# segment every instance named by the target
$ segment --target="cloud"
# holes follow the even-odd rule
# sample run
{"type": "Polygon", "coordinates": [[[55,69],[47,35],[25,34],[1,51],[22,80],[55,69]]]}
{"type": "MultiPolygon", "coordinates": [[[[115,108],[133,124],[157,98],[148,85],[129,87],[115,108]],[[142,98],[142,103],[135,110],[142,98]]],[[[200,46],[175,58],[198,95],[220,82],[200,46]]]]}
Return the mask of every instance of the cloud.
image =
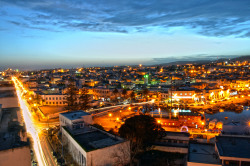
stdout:
{"type": "MultiPolygon", "coordinates": [[[[152,0],[147,0],[143,1],[139,0],[125,0],[121,1],[113,0],[84,0],[86,1],[78,0],[73,1],[67,0],[57,0],[53,1],[49,0],[38,1],[34,0],[27,0],[23,1],[15,0],[2,0],[5,7],[21,8],[30,14],[23,15],[19,23],[13,24],[24,27],[21,21],[29,25],[46,26],[54,26],[59,29],[71,29],[84,31],[111,32],[127,33],[132,32],[143,32],[148,31],[148,27],[159,27],[165,29],[167,32],[170,28],[177,27],[183,27],[205,36],[225,36],[246,37],[250,37],[250,12],[249,8],[250,4],[250,0],[201,0],[191,0],[184,2],[181,0],[160,0],[156,1],[152,0]]],[[[41,28],[41,30],[46,30],[46,28],[41,28]]],[[[47,30],[51,30],[49,27],[47,30]]]]}

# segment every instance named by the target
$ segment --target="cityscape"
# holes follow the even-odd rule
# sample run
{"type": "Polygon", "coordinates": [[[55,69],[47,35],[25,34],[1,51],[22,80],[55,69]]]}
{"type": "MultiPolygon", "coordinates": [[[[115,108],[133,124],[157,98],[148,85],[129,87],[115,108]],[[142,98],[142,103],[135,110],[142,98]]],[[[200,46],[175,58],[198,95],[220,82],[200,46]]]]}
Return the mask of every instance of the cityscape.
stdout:
{"type": "Polygon", "coordinates": [[[188,2],[174,1],[130,1],[68,1],[64,0],[52,1],[10,1],[0,0],[0,58],[0,166],[140,166],[250,166],[250,21],[250,2],[242,0],[236,1],[192,1],[188,2]]]}

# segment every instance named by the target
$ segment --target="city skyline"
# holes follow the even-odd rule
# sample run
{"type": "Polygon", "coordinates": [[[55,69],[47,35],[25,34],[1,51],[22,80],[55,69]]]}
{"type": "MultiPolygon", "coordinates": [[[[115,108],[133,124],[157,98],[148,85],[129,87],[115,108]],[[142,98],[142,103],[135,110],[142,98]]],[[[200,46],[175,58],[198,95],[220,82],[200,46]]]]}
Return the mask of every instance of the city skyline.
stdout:
{"type": "Polygon", "coordinates": [[[249,22],[250,12],[248,9],[250,2],[245,0],[235,1],[201,1],[194,0],[187,3],[181,3],[181,1],[124,1],[120,2],[114,1],[74,1],[74,4],[70,1],[43,1],[37,2],[32,0],[28,0],[24,2],[18,1],[8,1],[2,0],[0,11],[0,52],[1,60],[0,65],[3,70],[9,67],[24,69],[34,69],[64,67],[68,68],[75,67],[126,65],[144,64],[149,65],[165,63],[174,61],[193,60],[202,60],[222,58],[229,58],[237,56],[250,55],[250,50],[249,46],[250,42],[250,26],[249,22]]]}

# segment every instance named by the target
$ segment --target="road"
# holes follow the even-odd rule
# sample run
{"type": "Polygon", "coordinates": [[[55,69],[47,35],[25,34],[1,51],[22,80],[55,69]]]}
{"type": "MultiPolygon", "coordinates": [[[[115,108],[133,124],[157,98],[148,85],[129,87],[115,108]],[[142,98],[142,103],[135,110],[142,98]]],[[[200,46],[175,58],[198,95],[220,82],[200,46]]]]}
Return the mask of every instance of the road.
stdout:
{"type": "Polygon", "coordinates": [[[33,146],[38,164],[39,166],[54,165],[56,164],[52,161],[47,159],[51,157],[51,154],[45,153],[44,152],[43,148],[46,146],[44,141],[41,141],[40,135],[41,135],[40,131],[42,130],[42,126],[46,126],[44,124],[42,125],[35,120],[34,117],[29,109],[28,105],[25,99],[22,98],[22,91],[25,91],[21,83],[14,77],[12,77],[13,82],[14,82],[18,99],[22,113],[26,128],[28,134],[29,133],[30,134],[33,140],[34,144],[33,146]]]}

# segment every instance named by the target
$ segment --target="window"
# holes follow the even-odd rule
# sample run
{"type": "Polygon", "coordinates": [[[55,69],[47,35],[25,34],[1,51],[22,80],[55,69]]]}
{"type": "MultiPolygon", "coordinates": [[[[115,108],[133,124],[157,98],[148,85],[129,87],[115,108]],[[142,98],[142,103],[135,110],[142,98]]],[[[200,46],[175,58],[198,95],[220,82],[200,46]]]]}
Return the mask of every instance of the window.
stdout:
{"type": "Polygon", "coordinates": [[[54,101],[54,96],[53,99],[54,101]]]}
{"type": "Polygon", "coordinates": [[[51,97],[49,97],[49,100],[51,100],[51,97]]]}
{"type": "Polygon", "coordinates": [[[46,100],[48,100],[48,97],[46,97],[46,100]]]}
{"type": "Polygon", "coordinates": [[[61,97],[59,97],[59,100],[61,100],[61,97]]]}
{"type": "Polygon", "coordinates": [[[59,103],[62,104],[62,102],[59,103]]]}
{"type": "Polygon", "coordinates": [[[58,97],[56,97],[56,100],[58,100],[58,97]]]}
{"type": "Polygon", "coordinates": [[[187,93],[184,94],[187,95],[187,93]]]}
{"type": "Polygon", "coordinates": [[[58,104],[58,102],[55,103],[58,104]]]}
{"type": "Polygon", "coordinates": [[[48,103],[51,104],[51,102],[48,103]]]}
{"type": "Polygon", "coordinates": [[[55,104],[55,102],[52,103],[55,104]]]}
{"type": "Polygon", "coordinates": [[[48,104],[48,102],[45,103],[48,104]]]}
{"type": "Polygon", "coordinates": [[[179,94],[182,95],[182,93],[179,94]]]}

